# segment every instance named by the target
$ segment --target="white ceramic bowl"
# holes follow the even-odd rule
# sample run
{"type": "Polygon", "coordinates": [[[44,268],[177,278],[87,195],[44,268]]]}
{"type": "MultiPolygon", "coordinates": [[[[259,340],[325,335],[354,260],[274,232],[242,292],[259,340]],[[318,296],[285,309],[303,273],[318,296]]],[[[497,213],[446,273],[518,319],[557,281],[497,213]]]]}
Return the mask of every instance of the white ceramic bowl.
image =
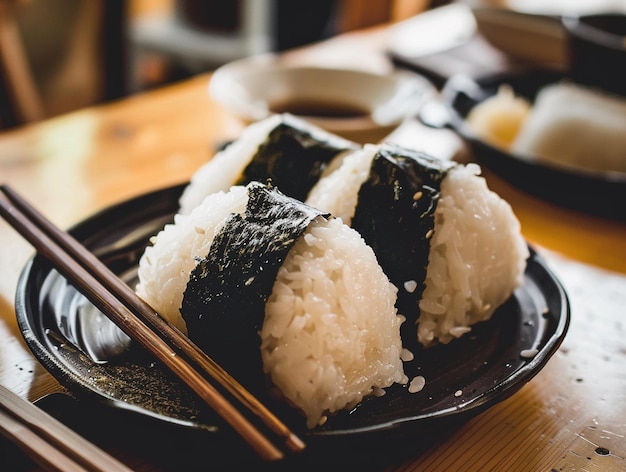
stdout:
{"type": "Polygon", "coordinates": [[[435,89],[426,79],[414,73],[404,72],[383,75],[361,70],[289,64],[282,62],[276,55],[271,54],[248,58],[232,62],[217,69],[212,76],[209,85],[209,93],[212,98],[247,123],[264,119],[272,113],[288,112],[298,116],[331,132],[360,143],[379,142],[407,118],[414,116],[427,98],[431,97],[435,89]]]}

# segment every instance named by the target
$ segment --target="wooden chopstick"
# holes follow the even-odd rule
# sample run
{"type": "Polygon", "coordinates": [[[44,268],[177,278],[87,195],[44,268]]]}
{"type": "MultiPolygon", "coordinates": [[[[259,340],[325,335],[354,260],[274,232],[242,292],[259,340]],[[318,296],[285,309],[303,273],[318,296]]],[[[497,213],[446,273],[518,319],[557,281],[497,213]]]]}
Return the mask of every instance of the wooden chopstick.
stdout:
{"type": "Polygon", "coordinates": [[[205,380],[203,373],[216,380],[244,405],[260,418],[269,429],[281,438],[291,451],[300,452],[305,447],[303,442],[226,372],[178,330],[164,320],[88,250],[67,233],[57,228],[7,185],[2,185],[0,196],[0,214],[67,278],[72,281],[85,296],[132,338],[150,351],[190,387],[248,441],[261,457],[270,460],[280,459],[284,455],[205,380]]]}
{"type": "Polygon", "coordinates": [[[0,385],[0,433],[11,440],[27,453],[33,461],[45,470],[68,472],[77,471],[122,472],[128,472],[132,470],[84,438],[44,411],[0,385]]]}

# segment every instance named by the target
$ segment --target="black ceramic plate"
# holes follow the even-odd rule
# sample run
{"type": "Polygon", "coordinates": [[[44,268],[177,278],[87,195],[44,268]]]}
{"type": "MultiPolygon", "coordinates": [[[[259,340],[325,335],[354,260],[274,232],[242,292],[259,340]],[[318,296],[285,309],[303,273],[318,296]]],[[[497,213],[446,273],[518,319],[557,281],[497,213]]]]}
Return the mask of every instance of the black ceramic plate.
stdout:
{"type": "MultiPolygon", "coordinates": [[[[431,348],[416,354],[423,357],[418,366],[409,370],[408,376],[423,375],[427,382],[422,392],[411,394],[402,385],[390,388],[385,396],[366,400],[352,411],[329,417],[327,424],[307,431],[302,418],[290,409],[267,398],[263,399],[296,431],[305,438],[320,444],[337,441],[341,438],[363,439],[410,433],[412,438],[429,437],[435,432],[461,423],[510,396],[539,372],[563,340],[569,323],[569,304],[563,288],[537,254],[532,251],[523,284],[495,314],[492,320],[478,325],[466,336],[449,344],[431,348]],[[527,357],[522,354],[528,350],[535,351],[536,355],[527,357]]],[[[24,337],[31,350],[49,371],[76,396],[137,413],[141,416],[219,435],[223,425],[216,415],[201,405],[192,394],[141,349],[132,345],[122,354],[107,363],[97,363],[67,340],[56,321],[55,310],[61,309],[58,301],[52,304],[60,277],[41,256],[35,256],[26,266],[20,278],[16,299],[17,318],[24,337]]],[[[175,211],[181,186],[154,192],[109,208],[73,228],[72,233],[120,274],[131,274],[150,234],[156,233],[175,211]]]]}
{"type": "Polygon", "coordinates": [[[453,76],[442,87],[440,99],[427,104],[421,109],[419,118],[424,124],[435,127],[449,127],[458,133],[470,146],[476,160],[519,188],[531,194],[565,207],[593,215],[622,220],[626,220],[626,207],[622,204],[626,199],[626,174],[618,172],[597,172],[582,170],[536,160],[506,152],[483,141],[466,125],[465,118],[473,107],[496,93],[499,87],[504,84],[510,85],[515,92],[533,102],[539,90],[544,86],[567,78],[562,72],[549,70],[525,70],[522,69],[475,80],[465,76],[453,76]]]}

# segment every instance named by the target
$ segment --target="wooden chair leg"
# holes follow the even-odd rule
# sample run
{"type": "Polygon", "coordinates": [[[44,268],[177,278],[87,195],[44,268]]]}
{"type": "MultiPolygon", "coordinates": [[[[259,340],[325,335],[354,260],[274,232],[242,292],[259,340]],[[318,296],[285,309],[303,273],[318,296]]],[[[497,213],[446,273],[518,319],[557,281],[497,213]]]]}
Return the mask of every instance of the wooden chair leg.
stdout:
{"type": "Polygon", "coordinates": [[[36,88],[26,57],[18,29],[13,16],[14,2],[1,1],[0,6],[0,68],[8,94],[12,99],[18,124],[36,121],[44,117],[43,105],[36,88]]]}

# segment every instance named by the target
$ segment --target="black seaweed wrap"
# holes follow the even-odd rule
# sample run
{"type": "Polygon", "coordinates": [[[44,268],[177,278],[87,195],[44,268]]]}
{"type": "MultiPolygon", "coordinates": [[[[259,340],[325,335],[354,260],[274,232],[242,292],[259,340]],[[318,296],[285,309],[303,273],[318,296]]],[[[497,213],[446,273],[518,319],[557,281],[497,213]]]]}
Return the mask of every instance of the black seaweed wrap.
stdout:
{"type": "Polygon", "coordinates": [[[181,313],[187,325],[189,336],[197,345],[238,378],[243,383],[247,381],[252,385],[262,385],[262,375],[259,332],[264,318],[265,303],[271,293],[277,273],[294,244],[305,232],[313,219],[324,214],[263,184],[253,183],[248,186],[249,197],[244,218],[237,214],[231,215],[213,241],[208,256],[200,261],[192,272],[183,297],[181,313]]]}
{"type": "Polygon", "coordinates": [[[304,201],[310,190],[315,184],[332,159],[340,153],[350,149],[356,149],[356,144],[330,134],[323,134],[312,130],[298,119],[285,114],[281,123],[270,132],[265,142],[260,146],[238,181],[236,185],[246,185],[252,181],[269,182],[286,195],[304,201]]]}
{"type": "MultiPolygon", "coordinates": [[[[423,153],[384,143],[373,159],[369,176],[360,189],[352,225],[374,251],[383,270],[398,290],[397,308],[410,322],[403,323],[403,329],[413,329],[419,313],[418,303],[423,292],[430,247],[430,242],[434,229],[434,215],[440,195],[440,185],[447,172],[454,164],[436,159],[423,153]],[[404,286],[409,281],[417,281],[417,288],[412,292],[407,291],[404,286]]],[[[416,339],[415,335],[403,336],[403,340],[416,339]]]]}

